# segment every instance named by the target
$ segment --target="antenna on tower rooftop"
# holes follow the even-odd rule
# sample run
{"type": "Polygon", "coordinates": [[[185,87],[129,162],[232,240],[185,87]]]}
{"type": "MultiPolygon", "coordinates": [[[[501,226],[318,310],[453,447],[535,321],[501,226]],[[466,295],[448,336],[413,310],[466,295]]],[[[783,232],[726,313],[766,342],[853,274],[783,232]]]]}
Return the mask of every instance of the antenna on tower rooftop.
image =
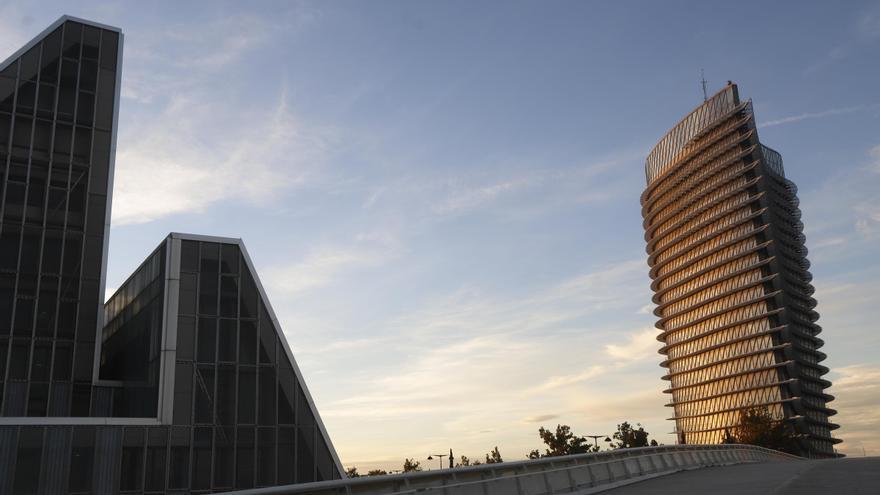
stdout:
{"type": "Polygon", "coordinates": [[[705,70],[701,69],[701,83],[704,100],[704,102],[708,100],[707,93],[707,82],[705,79],[704,75],[704,71],[705,70]]]}

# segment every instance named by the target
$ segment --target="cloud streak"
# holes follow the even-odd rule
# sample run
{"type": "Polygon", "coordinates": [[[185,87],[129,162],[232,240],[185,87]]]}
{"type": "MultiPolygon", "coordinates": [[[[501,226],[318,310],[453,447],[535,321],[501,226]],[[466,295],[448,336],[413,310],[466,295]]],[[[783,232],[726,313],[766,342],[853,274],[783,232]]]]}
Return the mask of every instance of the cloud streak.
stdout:
{"type": "Polygon", "coordinates": [[[797,115],[766,121],[758,125],[759,128],[763,128],[776,126],[803,121],[804,120],[816,119],[840,115],[844,115],[874,109],[880,108],[880,102],[873,104],[869,104],[831,109],[820,112],[808,112],[797,115]]]}
{"type": "Polygon", "coordinates": [[[119,147],[114,188],[113,223],[117,225],[144,223],[177,213],[198,212],[223,199],[236,199],[254,203],[264,203],[271,200],[284,189],[304,182],[330,144],[322,137],[311,134],[296,122],[287,105],[286,96],[282,93],[275,107],[267,114],[258,113],[246,118],[228,115],[205,102],[181,98],[175,99],[158,119],[129,130],[124,144],[119,147]],[[215,140],[206,139],[205,133],[210,133],[215,140]]]}

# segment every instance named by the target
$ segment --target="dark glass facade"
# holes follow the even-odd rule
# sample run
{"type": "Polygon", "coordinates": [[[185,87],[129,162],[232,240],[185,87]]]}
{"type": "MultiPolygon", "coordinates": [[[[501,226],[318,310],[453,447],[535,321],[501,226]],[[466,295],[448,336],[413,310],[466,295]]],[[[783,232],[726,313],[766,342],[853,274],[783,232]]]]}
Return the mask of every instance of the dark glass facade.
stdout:
{"type": "Polygon", "coordinates": [[[693,111],[663,137],[646,160],[647,187],[641,198],[658,329],[667,376],[679,443],[720,443],[738,426],[742,410],[763,406],[777,419],[787,421],[798,432],[801,454],[811,457],[834,457],[832,430],[838,427],[828,419],[836,412],[825,405],[834,398],[824,391],[831,383],[822,377],[829,369],[819,363],[825,359],[815,307],[796,186],[785,178],[781,155],[759,143],[751,101],[740,101],[736,85],[731,84],[693,111]]]}
{"type": "Polygon", "coordinates": [[[205,493],[342,478],[342,468],[244,247],[240,240],[176,234],[165,239],[104,305],[99,304],[103,288],[122,39],[120,30],[65,16],[0,67],[0,165],[3,179],[0,194],[0,482],[0,494],[205,493]]]}
{"type": "Polygon", "coordinates": [[[1,416],[88,416],[89,397],[93,374],[95,341],[103,289],[102,273],[105,245],[105,227],[108,220],[108,178],[111,174],[111,155],[120,36],[118,32],[72,21],[61,22],[23,53],[0,66],[0,175],[2,179],[0,217],[0,360],[1,416]]]}

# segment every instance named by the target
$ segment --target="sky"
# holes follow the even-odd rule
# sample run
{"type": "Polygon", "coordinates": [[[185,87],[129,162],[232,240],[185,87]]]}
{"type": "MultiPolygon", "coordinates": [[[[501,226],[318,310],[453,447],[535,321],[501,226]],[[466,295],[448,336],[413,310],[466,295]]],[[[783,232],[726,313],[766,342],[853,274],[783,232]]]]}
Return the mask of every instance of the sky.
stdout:
{"type": "Polygon", "coordinates": [[[521,459],[540,444],[537,428],[568,424],[576,434],[610,434],[621,421],[640,422],[659,442],[673,443],[650,292],[639,200],[644,185],[644,157],[665,132],[702,100],[701,69],[712,93],[733,79],[744,98],[753,98],[760,140],[783,154],[787,176],[797,183],[831,380],[841,453],[880,456],[880,261],[880,2],[466,2],[389,1],[277,2],[42,2],[0,1],[0,53],[10,54],[64,13],[120,27],[126,34],[107,287],[110,294],[170,231],[243,238],[344,466],[398,469],[404,459],[448,452],[479,459],[497,445],[505,460],[521,459]]]}

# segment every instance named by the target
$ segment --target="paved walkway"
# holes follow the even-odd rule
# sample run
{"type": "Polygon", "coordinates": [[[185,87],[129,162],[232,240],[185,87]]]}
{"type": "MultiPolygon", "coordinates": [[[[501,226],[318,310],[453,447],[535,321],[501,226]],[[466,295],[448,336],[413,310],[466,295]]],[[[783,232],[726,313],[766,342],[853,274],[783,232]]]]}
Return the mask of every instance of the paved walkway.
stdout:
{"type": "Polygon", "coordinates": [[[866,494],[880,495],[880,457],[868,457],[837,460],[811,461],[783,461],[710,468],[682,472],[641,482],[611,490],[607,493],[615,495],[640,495],[645,494],[660,495],[705,494],[719,495],[738,494],[759,495],[763,494],[790,495],[830,494],[835,495],[866,494]]]}

